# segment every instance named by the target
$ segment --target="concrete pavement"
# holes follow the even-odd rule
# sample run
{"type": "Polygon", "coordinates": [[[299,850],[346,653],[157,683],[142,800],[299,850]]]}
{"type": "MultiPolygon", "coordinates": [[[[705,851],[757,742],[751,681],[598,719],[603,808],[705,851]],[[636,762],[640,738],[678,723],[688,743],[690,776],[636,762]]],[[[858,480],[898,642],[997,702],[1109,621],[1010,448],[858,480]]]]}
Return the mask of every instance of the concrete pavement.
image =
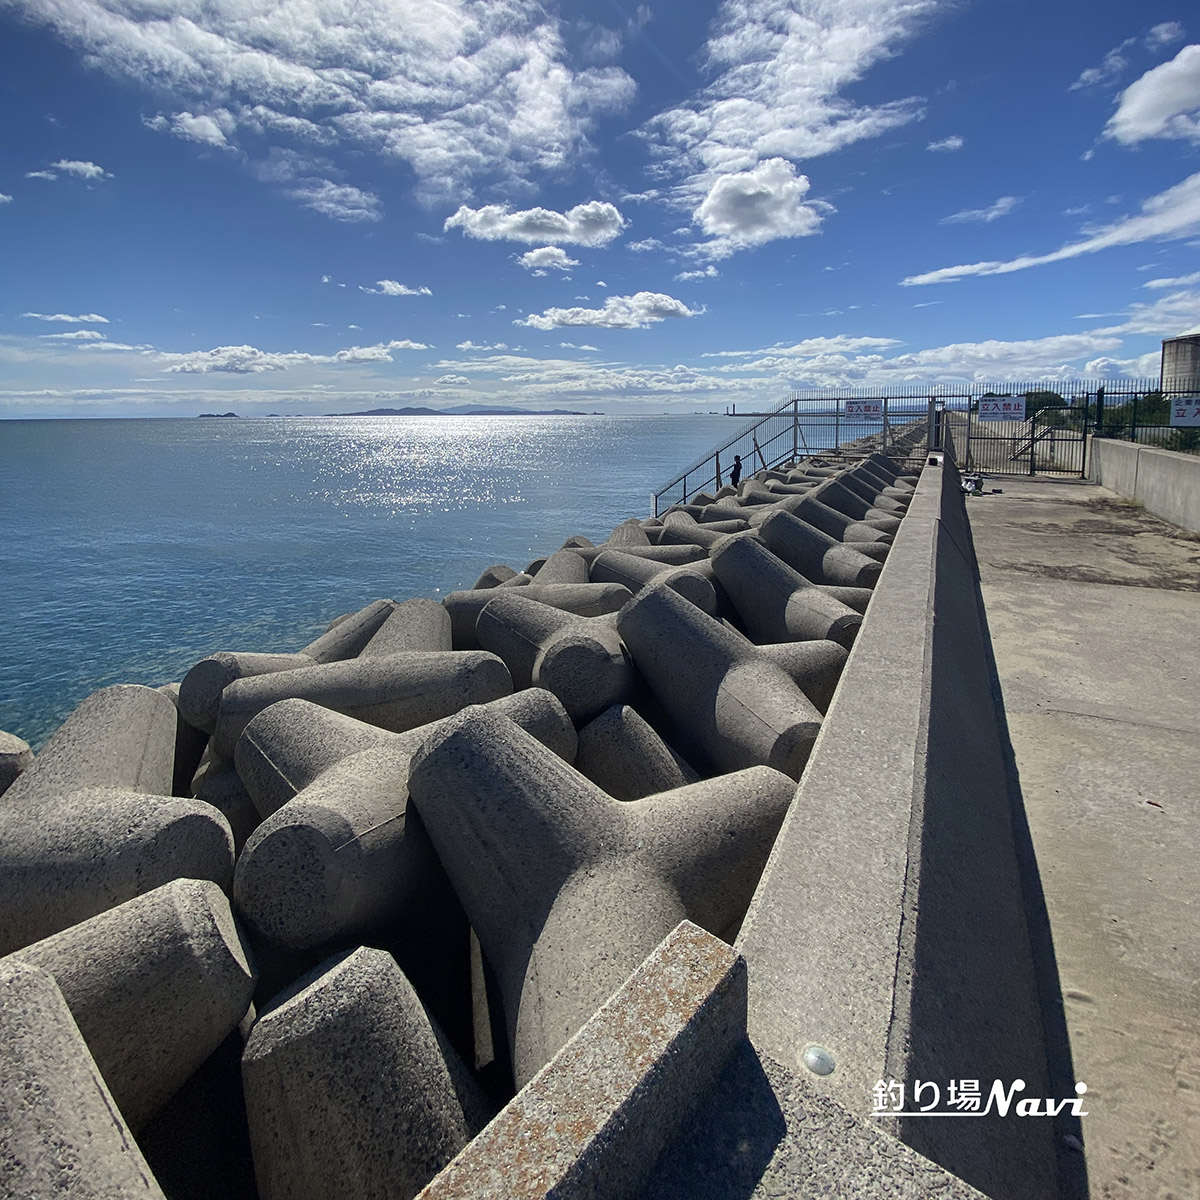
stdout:
{"type": "Polygon", "coordinates": [[[994,478],[967,504],[1028,833],[1031,923],[1040,954],[1050,1038],[1058,1047],[1056,1095],[1069,1095],[1073,1080],[1086,1082],[1086,1118],[1059,1130],[1065,1194],[1110,1198],[1200,1197],[1200,539],[1089,482],[994,478]]]}

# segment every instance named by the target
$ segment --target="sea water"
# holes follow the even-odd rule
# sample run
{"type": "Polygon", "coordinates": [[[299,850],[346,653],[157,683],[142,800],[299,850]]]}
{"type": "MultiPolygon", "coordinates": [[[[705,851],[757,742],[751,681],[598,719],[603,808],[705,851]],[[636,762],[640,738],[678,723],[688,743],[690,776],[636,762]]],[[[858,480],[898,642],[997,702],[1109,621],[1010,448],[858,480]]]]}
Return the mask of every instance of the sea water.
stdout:
{"type": "Polygon", "coordinates": [[[601,542],[619,520],[650,515],[650,492],[733,433],[735,423],[714,415],[642,417],[442,417],[77,420],[0,422],[0,525],[5,543],[0,588],[4,654],[0,657],[0,727],[38,745],[90,691],[114,683],[160,684],[179,679],[196,660],[219,650],[291,651],[315,638],[332,618],[380,598],[433,597],[470,586],[484,566],[504,562],[518,570],[577,533],[601,542]]]}

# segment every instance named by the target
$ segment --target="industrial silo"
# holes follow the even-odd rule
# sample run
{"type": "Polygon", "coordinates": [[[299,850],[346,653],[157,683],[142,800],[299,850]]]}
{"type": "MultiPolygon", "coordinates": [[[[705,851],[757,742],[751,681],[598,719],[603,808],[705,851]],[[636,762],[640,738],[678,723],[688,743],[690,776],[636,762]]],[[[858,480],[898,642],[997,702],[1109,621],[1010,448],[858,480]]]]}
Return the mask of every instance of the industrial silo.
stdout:
{"type": "Polygon", "coordinates": [[[1200,392],[1200,334],[1191,334],[1163,340],[1162,347],[1160,386],[1164,392],[1200,392]]]}

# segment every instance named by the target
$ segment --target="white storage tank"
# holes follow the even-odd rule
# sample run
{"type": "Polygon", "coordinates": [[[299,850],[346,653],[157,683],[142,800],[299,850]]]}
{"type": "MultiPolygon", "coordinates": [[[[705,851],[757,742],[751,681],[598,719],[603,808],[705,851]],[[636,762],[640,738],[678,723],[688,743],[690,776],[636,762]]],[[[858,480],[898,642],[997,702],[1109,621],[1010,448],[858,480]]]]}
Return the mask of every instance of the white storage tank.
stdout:
{"type": "Polygon", "coordinates": [[[1161,390],[1171,392],[1191,392],[1200,391],[1200,334],[1192,334],[1163,340],[1160,379],[1161,390]]]}

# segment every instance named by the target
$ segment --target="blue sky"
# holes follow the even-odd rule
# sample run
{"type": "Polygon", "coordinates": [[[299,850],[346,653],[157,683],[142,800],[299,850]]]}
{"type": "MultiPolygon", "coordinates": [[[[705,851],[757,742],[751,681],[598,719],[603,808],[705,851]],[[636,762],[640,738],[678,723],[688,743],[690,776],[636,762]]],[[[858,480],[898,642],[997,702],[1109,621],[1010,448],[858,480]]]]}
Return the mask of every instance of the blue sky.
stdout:
{"type": "Polygon", "coordinates": [[[1157,374],[1160,339],[1196,330],[1200,321],[1200,18],[1176,3],[889,0],[563,0],[0,0],[0,238],[0,416],[286,414],[473,403],[628,412],[746,409],[785,399],[793,387],[1157,374]]]}

